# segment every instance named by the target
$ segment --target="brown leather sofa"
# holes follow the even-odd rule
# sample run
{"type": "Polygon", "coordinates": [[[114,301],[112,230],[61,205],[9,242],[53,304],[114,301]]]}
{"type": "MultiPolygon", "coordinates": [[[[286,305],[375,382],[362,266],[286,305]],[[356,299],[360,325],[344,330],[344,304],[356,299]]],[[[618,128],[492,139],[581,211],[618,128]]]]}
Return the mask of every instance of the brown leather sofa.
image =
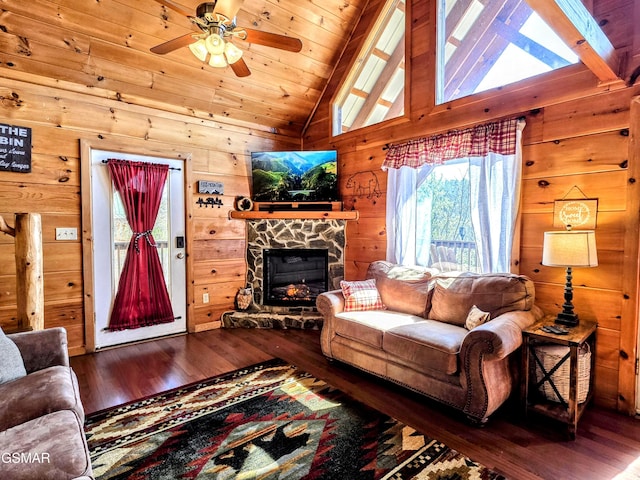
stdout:
{"type": "Polygon", "coordinates": [[[93,478],[92,469],[84,431],[84,413],[79,394],[77,379],[69,364],[66,331],[62,328],[52,328],[43,330],[6,335],[18,346],[27,375],[4,383],[0,384],[0,475],[3,479],[48,480],[69,479],[88,480],[93,478]]]}
{"type": "Polygon", "coordinates": [[[492,413],[506,401],[514,390],[518,375],[516,352],[522,344],[522,329],[541,318],[543,313],[534,303],[535,296],[533,282],[525,276],[506,274],[441,273],[428,269],[417,270],[379,261],[370,265],[366,278],[376,279],[376,287],[386,308],[381,310],[355,311],[344,312],[345,300],[341,290],[326,292],[317,297],[317,307],[324,317],[321,344],[324,355],[394,382],[462,411],[474,422],[484,423],[492,413]],[[473,305],[489,314],[489,320],[469,330],[464,326],[473,305]]]}

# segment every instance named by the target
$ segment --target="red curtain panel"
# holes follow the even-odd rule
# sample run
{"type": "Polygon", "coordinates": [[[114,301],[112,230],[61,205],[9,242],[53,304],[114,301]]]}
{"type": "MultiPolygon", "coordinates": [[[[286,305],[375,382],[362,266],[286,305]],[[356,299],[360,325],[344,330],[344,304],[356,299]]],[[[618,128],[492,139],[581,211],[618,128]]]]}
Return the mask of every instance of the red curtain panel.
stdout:
{"type": "Polygon", "coordinates": [[[109,323],[108,330],[118,330],[131,329],[175,321],[157,248],[151,232],[156,220],[168,171],[168,166],[149,163],[110,159],[108,165],[113,183],[122,200],[128,222],[133,232],[128,248],[114,304],[109,323]]]}

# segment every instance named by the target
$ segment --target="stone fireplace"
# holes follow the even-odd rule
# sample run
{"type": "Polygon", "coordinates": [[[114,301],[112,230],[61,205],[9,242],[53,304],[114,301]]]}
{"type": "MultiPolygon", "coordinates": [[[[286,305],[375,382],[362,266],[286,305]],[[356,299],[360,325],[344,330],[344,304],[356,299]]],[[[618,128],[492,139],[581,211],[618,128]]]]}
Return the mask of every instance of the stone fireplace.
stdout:
{"type": "Polygon", "coordinates": [[[344,256],[346,220],[338,219],[247,219],[247,283],[253,287],[255,308],[250,312],[231,312],[223,314],[223,323],[225,327],[251,326],[267,328],[272,327],[319,328],[322,320],[315,307],[315,297],[323,291],[339,288],[339,283],[344,277],[344,256]],[[268,258],[273,251],[278,251],[279,267],[276,283],[285,283],[275,287],[279,289],[287,287],[292,283],[299,288],[313,290],[314,298],[292,303],[277,297],[282,293],[272,294],[265,289],[269,274],[272,270],[265,261],[265,250],[268,258]],[[296,272],[298,267],[309,267],[311,276],[296,272]],[[322,284],[318,286],[317,275],[322,268],[326,278],[319,280],[322,284]],[[305,256],[311,254],[312,260],[303,265],[301,253],[305,256]]]}
{"type": "Polygon", "coordinates": [[[324,220],[310,219],[306,220],[276,219],[247,220],[247,280],[252,286],[254,290],[255,303],[262,309],[277,312],[287,312],[289,307],[268,305],[263,301],[264,291],[264,260],[263,249],[327,249],[327,281],[328,289],[339,288],[339,283],[344,277],[345,220],[324,220]]]}

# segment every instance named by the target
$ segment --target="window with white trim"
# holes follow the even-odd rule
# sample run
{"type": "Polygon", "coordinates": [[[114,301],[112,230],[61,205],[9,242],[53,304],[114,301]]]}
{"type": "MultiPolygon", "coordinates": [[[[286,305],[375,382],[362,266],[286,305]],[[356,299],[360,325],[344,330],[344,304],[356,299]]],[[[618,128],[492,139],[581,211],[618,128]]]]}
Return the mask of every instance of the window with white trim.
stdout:
{"type": "Polygon", "coordinates": [[[349,73],[334,100],[332,106],[332,134],[337,135],[404,115],[405,87],[405,29],[406,5],[405,0],[388,0],[349,73]]]}
{"type": "Polygon", "coordinates": [[[527,2],[513,2],[502,0],[481,1],[477,0],[443,0],[439,5],[438,61],[436,103],[440,104],[493,88],[502,86],[579,62],[578,57],[532,9],[527,2]]]}

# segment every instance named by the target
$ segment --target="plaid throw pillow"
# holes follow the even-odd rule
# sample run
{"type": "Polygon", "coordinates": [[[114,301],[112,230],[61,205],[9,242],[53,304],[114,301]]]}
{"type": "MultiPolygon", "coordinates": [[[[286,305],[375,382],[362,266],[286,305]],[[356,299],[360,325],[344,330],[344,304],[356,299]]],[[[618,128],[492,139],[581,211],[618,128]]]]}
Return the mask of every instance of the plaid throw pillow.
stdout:
{"type": "Polygon", "coordinates": [[[340,284],[345,301],[344,312],[353,311],[380,310],[385,308],[378,291],[376,287],[376,283],[375,279],[360,281],[341,281],[340,284]]]}

